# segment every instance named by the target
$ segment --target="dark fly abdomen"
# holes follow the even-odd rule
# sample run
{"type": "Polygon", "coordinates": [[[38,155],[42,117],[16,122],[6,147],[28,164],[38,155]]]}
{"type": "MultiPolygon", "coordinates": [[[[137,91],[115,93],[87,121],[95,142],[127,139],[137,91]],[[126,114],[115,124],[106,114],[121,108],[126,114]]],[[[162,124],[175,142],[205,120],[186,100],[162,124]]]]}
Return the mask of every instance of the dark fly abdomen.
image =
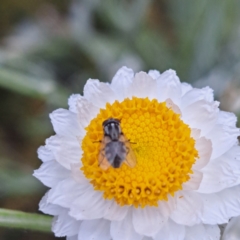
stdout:
{"type": "Polygon", "coordinates": [[[107,142],[105,149],[105,155],[107,159],[112,166],[116,168],[120,167],[122,162],[123,162],[126,157],[127,152],[125,146],[123,142],[117,141],[113,141],[108,143],[107,142]]]}
{"type": "Polygon", "coordinates": [[[115,168],[119,168],[121,166],[122,160],[117,154],[114,159],[112,167],[113,166],[115,168]]]}

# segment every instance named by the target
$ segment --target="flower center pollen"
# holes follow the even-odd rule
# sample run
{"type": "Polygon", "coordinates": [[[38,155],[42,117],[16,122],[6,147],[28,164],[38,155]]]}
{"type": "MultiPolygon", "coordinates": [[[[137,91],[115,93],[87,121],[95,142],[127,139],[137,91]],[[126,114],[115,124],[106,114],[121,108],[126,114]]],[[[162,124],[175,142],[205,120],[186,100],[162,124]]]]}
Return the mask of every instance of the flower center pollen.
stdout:
{"type": "Polygon", "coordinates": [[[180,115],[176,113],[171,109],[167,107],[165,102],[160,103],[156,100],[135,98],[127,99],[121,102],[116,101],[112,104],[106,104],[105,109],[100,109],[99,113],[90,123],[86,130],[86,134],[82,142],[83,155],[82,160],[83,165],[81,169],[94,187],[95,190],[102,191],[104,199],[113,199],[120,205],[134,205],[135,207],[158,206],[158,201],[168,200],[168,194],[174,195],[175,192],[182,189],[182,184],[188,181],[192,172],[192,166],[195,162],[199,152],[195,149],[195,141],[191,136],[191,128],[181,120],[180,115]],[[100,149],[100,142],[104,136],[102,124],[107,118],[115,118],[120,120],[120,124],[123,134],[130,142],[131,147],[136,157],[137,161],[136,165],[132,168],[124,163],[118,169],[111,166],[106,170],[101,169],[98,161],[100,149]]]}

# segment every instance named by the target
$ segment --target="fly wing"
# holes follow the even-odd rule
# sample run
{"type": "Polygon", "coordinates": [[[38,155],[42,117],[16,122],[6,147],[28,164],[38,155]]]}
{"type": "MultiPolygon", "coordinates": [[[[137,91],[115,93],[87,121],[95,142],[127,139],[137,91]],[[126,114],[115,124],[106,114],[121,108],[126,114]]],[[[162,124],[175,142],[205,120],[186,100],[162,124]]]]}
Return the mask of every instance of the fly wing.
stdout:
{"type": "Polygon", "coordinates": [[[124,159],[124,163],[128,165],[129,167],[133,168],[136,164],[137,160],[136,162],[136,157],[133,150],[132,149],[130,141],[126,139],[124,135],[123,134],[120,138],[122,142],[124,142],[126,149],[126,158],[124,159]]]}
{"type": "Polygon", "coordinates": [[[105,136],[101,142],[101,143],[98,159],[99,165],[103,170],[107,170],[111,165],[107,159],[105,153],[105,148],[106,144],[111,140],[109,138],[105,136]]]}
{"type": "Polygon", "coordinates": [[[105,153],[103,156],[100,152],[99,157],[99,165],[103,170],[107,170],[111,165],[105,156],[105,153]]]}

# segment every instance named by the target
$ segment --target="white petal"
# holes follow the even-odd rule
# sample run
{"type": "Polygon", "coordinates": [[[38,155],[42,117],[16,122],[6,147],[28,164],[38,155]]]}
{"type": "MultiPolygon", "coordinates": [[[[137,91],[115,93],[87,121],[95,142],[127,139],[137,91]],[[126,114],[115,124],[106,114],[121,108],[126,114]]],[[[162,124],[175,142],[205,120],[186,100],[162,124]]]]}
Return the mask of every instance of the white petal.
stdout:
{"type": "Polygon", "coordinates": [[[191,137],[196,140],[198,140],[200,138],[201,134],[201,130],[196,128],[191,128],[191,137]]]}
{"type": "Polygon", "coordinates": [[[82,98],[78,100],[77,105],[78,114],[77,118],[79,123],[80,126],[85,129],[89,124],[92,119],[98,114],[100,108],[96,106],[92,103],[87,100],[86,98],[82,97],[82,98]]]}
{"type": "Polygon", "coordinates": [[[66,137],[55,135],[46,140],[47,148],[51,150],[57,162],[59,163],[66,168],[69,169],[71,168],[71,164],[78,163],[79,163],[82,155],[81,148],[77,138],[73,137],[66,137]]]}
{"type": "Polygon", "coordinates": [[[81,169],[82,164],[78,163],[76,164],[71,164],[71,173],[73,174],[71,174],[76,183],[86,185],[91,185],[88,183],[90,183],[89,179],[86,178],[81,169]]]}
{"type": "Polygon", "coordinates": [[[84,136],[84,129],[79,126],[77,119],[77,114],[65,109],[58,109],[56,110],[50,114],[50,116],[53,126],[54,130],[58,135],[70,137],[79,136],[84,136]]]}
{"type": "Polygon", "coordinates": [[[196,142],[195,147],[198,152],[199,158],[198,158],[193,166],[194,169],[200,169],[207,165],[211,157],[212,153],[212,142],[204,137],[202,137],[196,140],[196,142]]]}
{"type": "Polygon", "coordinates": [[[71,207],[74,200],[80,196],[81,196],[91,187],[93,187],[89,184],[79,184],[77,183],[70,177],[58,183],[58,185],[53,188],[48,192],[48,196],[47,200],[49,203],[56,204],[63,207],[69,208],[71,207]]]}
{"type": "Polygon", "coordinates": [[[201,130],[201,136],[203,136],[213,129],[217,121],[219,109],[218,108],[218,102],[214,102],[210,103],[204,100],[200,100],[200,101],[194,103],[190,105],[185,108],[181,108],[183,121],[188,124],[192,128],[196,128],[201,130]]]}
{"type": "Polygon", "coordinates": [[[240,216],[239,216],[235,218],[232,218],[225,228],[223,233],[222,240],[239,240],[240,238],[240,227],[239,229],[240,221],[240,216]]]}
{"type": "Polygon", "coordinates": [[[181,85],[182,96],[186,94],[186,93],[192,89],[193,89],[192,85],[188,83],[184,82],[182,82],[181,85]]]}
{"type": "Polygon", "coordinates": [[[54,217],[52,225],[52,230],[55,234],[57,237],[68,236],[72,236],[76,235],[79,231],[81,221],[78,221],[68,215],[68,211],[66,210],[63,212],[58,216],[54,217]]]}
{"type": "Polygon", "coordinates": [[[178,105],[180,103],[181,95],[182,95],[181,88],[181,84],[178,77],[177,78],[176,72],[172,70],[168,70],[161,74],[159,78],[157,80],[157,86],[158,96],[157,98],[159,102],[162,102],[169,98],[176,104],[178,105]]]}
{"type": "Polygon", "coordinates": [[[236,115],[233,113],[224,111],[220,111],[219,114],[218,120],[218,124],[221,124],[229,126],[236,127],[237,119],[236,115]]]}
{"type": "Polygon", "coordinates": [[[174,111],[172,112],[176,112],[175,113],[180,115],[181,117],[182,114],[180,108],[175,104],[173,102],[169,97],[165,102],[166,102],[166,106],[172,110],[174,111]]]}
{"type": "Polygon", "coordinates": [[[69,213],[70,215],[79,220],[88,219],[103,218],[104,215],[106,210],[110,205],[112,201],[104,199],[103,196],[102,192],[93,190],[93,188],[89,188],[88,190],[83,193],[85,194],[78,197],[73,201],[72,201],[69,213]]]}
{"type": "Polygon", "coordinates": [[[200,186],[198,190],[198,192],[205,193],[209,193],[218,192],[226,188],[234,186],[240,184],[240,146],[236,145],[223,155],[218,158],[211,161],[206,167],[202,169],[203,174],[203,178],[200,186]]]}
{"type": "Polygon", "coordinates": [[[214,126],[214,127],[205,137],[211,140],[212,142],[212,146],[213,150],[212,154],[211,159],[214,159],[220,156],[226,152],[234,145],[238,142],[237,137],[239,136],[240,132],[238,128],[224,125],[220,125],[218,124],[214,126]]]}
{"type": "Polygon", "coordinates": [[[129,85],[130,86],[134,77],[134,73],[132,69],[125,67],[123,67],[119,69],[113,78],[111,83],[111,87],[115,93],[116,97],[117,100],[122,101],[126,98],[132,96],[128,94],[129,85]]]}
{"type": "Polygon", "coordinates": [[[160,77],[160,72],[156,70],[150,70],[148,73],[148,75],[152,77],[154,79],[158,79],[156,78],[160,77]]]}
{"type": "Polygon", "coordinates": [[[49,161],[42,164],[38,170],[35,170],[33,176],[34,176],[40,180],[43,184],[49,187],[53,187],[60,181],[61,181],[69,176],[70,176],[70,171],[63,167],[58,163],[54,160],[53,161],[49,161]]]}
{"type": "Polygon", "coordinates": [[[207,237],[209,237],[211,239],[220,239],[220,228],[216,225],[204,225],[207,237]]]}
{"type": "Polygon", "coordinates": [[[156,80],[152,79],[149,75],[144,72],[139,72],[141,73],[137,73],[134,78],[131,85],[129,87],[128,91],[128,95],[141,98],[149,98],[150,100],[154,98],[156,98],[157,94],[156,84],[156,80]]]}
{"type": "Polygon", "coordinates": [[[46,162],[49,161],[54,160],[54,156],[51,150],[46,147],[48,146],[43,146],[39,147],[37,152],[38,154],[38,158],[42,160],[42,162],[46,162]]]}
{"type": "Polygon", "coordinates": [[[190,175],[190,179],[185,183],[184,183],[182,187],[183,187],[183,190],[197,190],[199,187],[201,183],[203,175],[203,173],[199,171],[195,170],[194,169],[194,173],[190,175]]]}
{"type": "Polygon", "coordinates": [[[195,88],[194,88],[189,91],[184,95],[183,96],[181,100],[181,108],[185,108],[190,105],[201,100],[204,100],[208,102],[213,102],[213,90],[211,88],[207,87],[201,89],[195,88]]]}
{"type": "Polygon", "coordinates": [[[224,206],[224,205],[219,195],[215,193],[216,194],[202,194],[201,196],[203,200],[204,204],[204,209],[202,215],[202,221],[207,224],[220,224],[228,222],[228,221],[230,217],[228,213],[227,206],[224,206]]]}
{"type": "Polygon", "coordinates": [[[109,205],[108,208],[105,209],[103,218],[113,221],[119,221],[123,220],[126,216],[128,212],[130,207],[126,206],[120,206],[113,200],[111,200],[109,205]]]}
{"type": "Polygon", "coordinates": [[[111,239],[110,232],[110,221],[102,219],[97,219],[93,220],[84,220],[81,225],[78,237],[78,240],[109,240],[111,239]]]}
{"type": "Polygon", "coordinates": [[[227,223],[230,218],[232,217],[239,216],[240,214],[240,185],[230,188],[228,188],[220,192],[213,194],[201,194],[202,201],[204,201],[204,208],[202,214],[202,219],[203,223],[208,224],[220,224],[227,223]]]}
{"type": "Polygon", "coordinates": [[[78,235],[73,235],[75,236],[68,236],[67,235],[66,240],[78,240],[78,235]]]}
{"type": "Polygon", "coordinates": [[[190,227],[186,227],[186,235],[184,240],[219,240],[220,238],[220,230],[218,226],[216,225],[208,225],[198,224],[200,225],[195,225],[190,227]]]}
{"type": "Polygon", "coordinates": [[[48,202],[47,199],[48,199],[48,195],[49,191],[48,191],[41,200],[39,204],[39,210],[46,214],[53,215],[57,215],[61,214],[61,212],[65,211],[65,208],[62,207],[48,202]]]}
{"type": "Polygon", "coordinates": [[[85,85],[84,88],[83,93],[84,91],[84,96],[88,101],[92,103],[96,106],[100,108],[105,108],[106,104],[106,103],[110,103],[110,104],[114,102],[116,98],[113,90],[111,89],[109,84],[107,83],[99,82],[99,80],[97,80],[89,79],[85,85]]]}
{"type": "Polygon", "coordinates": [[[78,111],[78,106],[77,108],[78,104],[78,101],[80,101],[82,97],[80,94],[72,94],[69,98],[68,100],[69,110],[75,113],[79,112],[78,111]]]}
{"type": "Polygon", "coordinates": [[[166,201],[159,201],[158,204],[158,209],[161,215],[168,218],[171,213],[175,210],[176,206],[176,199],[169,194],[168,196],[168,200],[166,201]]]}
{"type": "Polygon", "coordinates": [[[112,221],[111,224],[110,233],[111,231],[111,236],[113,239],[114,240],[140,240],[144,237],[140,235],[134,230],[134,229],[132,221],[132,211],[129,211],[128,214],[124,220],[120,221],[112,221]]]}
{"type": "Polygon", "coordinates": [[[203,202],[202,200],[197,193],[190,191],[180,191],[175,194],[176,202],[177,205],[175,210],[174,210],[170,216],[172,220],[179,224],[192,226],[192,225],[200,223],[201,210],[203,206],[203,202]]]}
{"type": "Polygon", "coordinates": [[[133,209],[133,224],[136,231],[138,233],[141,235],[152,236],[156,235],[156,234],[161,228],[167,220],[167,218],[161,215],[158,210],[157,208],[153,207],[146,206],[145,208],[139,208],[133,209]]]}
{"type": "Polygon", "coordinates": [[[180,225],[169,219],[169,221],[165,223],[163,227],[161,229],[156,235],[153,239],[156,240],[184,240],[185,232],[185,226],[181,225],[180,225]]]}

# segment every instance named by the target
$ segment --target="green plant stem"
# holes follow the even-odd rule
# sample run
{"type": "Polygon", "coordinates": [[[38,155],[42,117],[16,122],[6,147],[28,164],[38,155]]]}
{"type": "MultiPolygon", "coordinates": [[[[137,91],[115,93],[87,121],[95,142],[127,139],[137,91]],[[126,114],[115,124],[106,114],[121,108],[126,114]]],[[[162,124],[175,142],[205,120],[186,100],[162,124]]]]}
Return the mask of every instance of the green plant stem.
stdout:
{"type": "Polygon", "coordinates": [[[0,207],[0,227],[6,227],[19,229],[30,230],[39,231],[49,233],[51,232],[51,225],[52,217],[47,216],[39,214],[27,213],[19,211],[2,209],[0,207]]]}

